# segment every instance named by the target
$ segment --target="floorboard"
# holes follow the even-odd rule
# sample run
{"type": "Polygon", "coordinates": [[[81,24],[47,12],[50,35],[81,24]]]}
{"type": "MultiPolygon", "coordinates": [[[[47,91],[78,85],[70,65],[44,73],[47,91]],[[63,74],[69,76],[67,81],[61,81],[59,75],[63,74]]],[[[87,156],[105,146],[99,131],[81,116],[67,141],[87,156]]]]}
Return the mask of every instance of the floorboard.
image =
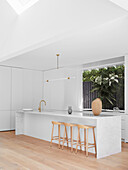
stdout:
{"type": "Polygon", "coordinates": [[[69,149],[65,147],[64,150],[60,149],[58,149],[58,147],[55,143],[51,148],[49,142],[34,138],[22,135],[15,136],[14,131],[10,131],[12,132],[0,132],[0,170],[83,170],[128,170],[128,144],[122,143],[122,152],[102,159],[96,159],[94,155],[90,154],[89,153],[89,157],[86,157],[84,152],[82,151],[78,151],[78,154],[72,153],[71,154],[70,149],[69,149]]]}

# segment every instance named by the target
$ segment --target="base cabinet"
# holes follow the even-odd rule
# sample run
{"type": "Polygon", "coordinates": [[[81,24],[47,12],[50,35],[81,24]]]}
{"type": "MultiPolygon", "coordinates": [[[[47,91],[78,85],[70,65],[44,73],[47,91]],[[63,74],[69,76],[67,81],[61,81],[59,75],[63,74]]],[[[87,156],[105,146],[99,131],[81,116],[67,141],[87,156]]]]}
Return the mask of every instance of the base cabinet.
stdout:
{"type": "Polygon", "coordinates": [[[0,131],[6,131],[11,129],[10,118],[10,111],[0,111],[0,131]]]}
{"type": "Polygon", "coordinates": [[[128,143],[128,115],[126,115],[125,120],[125,142],[128,143]]]}
{"type": "Polygon", "coordinates": [[[128,116],[126,113],[125,115],[121,115],[121,138],[123,142],[128,142],[128,116]]]}
{"type": "Polygon", "coordinates": [[[15,130],[15,121],[16,117],[15,119],[16,111],[11,111],[10,114],[11,115],[10,120],[10,130],[15,130]]]}
{"type": "Polygon", "coordinates": [[[125,141],[125,125],[126,119],[126,115],[122,115],[121,118],[121,137],[122,141],[125,141]]]}

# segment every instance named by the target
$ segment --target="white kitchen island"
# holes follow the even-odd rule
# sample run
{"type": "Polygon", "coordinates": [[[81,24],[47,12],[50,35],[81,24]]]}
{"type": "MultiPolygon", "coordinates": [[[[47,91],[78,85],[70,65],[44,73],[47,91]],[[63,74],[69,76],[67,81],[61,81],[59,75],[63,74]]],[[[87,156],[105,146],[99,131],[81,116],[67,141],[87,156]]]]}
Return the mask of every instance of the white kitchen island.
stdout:
{"type": "MultiPolygon", "coordinates": [[[[74,112],[70,115],[65,111],[50,111],[38,112],[34,111],[28,112],[18,111],[16,114],[16,135],[18,135],[22,134],[48,141],[50,141],[51,137],[52,125],[51,121],[58,121],[77,124],[90,125],[96,126],[95,131],[96,138],[97,154],[97,159],[121,152],[121,116],[104,115],[103,113],[99,116],[94,116],[88,112],[85,113],[81,112],[74,112]]],[[[91,129],[89,131],[89,143],[93,142],[93,135],[91,129]]],[[[77,127],[74,127],[73,132],[73,138],[77,139],[77,127]]],[[[90,152],[94,153],[94,149],[90,147],[89,152],[90,152]]],[[[62,126],[61,131],[61,136],[63,136],[63,134],[64,130],[62,126]]],[[[83,131],[81,131],[81,139],[83,135],[83,131]]],[[[57,127],[56,127],[54,132],[57,133],[57,127]]]]}

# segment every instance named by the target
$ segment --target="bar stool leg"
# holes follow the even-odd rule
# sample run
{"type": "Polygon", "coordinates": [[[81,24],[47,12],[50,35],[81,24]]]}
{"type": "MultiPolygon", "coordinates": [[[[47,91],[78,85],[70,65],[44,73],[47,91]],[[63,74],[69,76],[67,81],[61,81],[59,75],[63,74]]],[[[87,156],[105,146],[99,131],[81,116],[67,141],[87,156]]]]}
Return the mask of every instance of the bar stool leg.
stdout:
{"type": "Polygon", "coordinates": [[[65,125],[66,136],[67,144],[67,149],[68,147],[68,136],[67,131],[67,127],[65,125]]]}
{"type": "Polygon", "coordinates": [[[86,155],[88,158],[88,130],[87,128],[87,132],[86,145],[86,155]]]}
{"type": "Polygon", "coordinates": [[[65,137],[66,129],[65,130],[66,126],[64,129],[63,142],[62,149],[63,151],[65,141],[65,137]]]}
{"type": "Polygon", "coordinates": [[[97,154],[96,145],[95,132],[93,127],[93,136],[94,140],[95,152],[95,157],[97,157],[97,154]]]}
{"type": "Polygon", "coordinates": [[[80,128],[78,128],[78,134],[77,139],[76,152],[77,153],[78,146],[79,142],[79,140],[80,128]]]}
{"type": "Polygon", "coordinates": [[[59,142],[58,148],[60,149],[60,125],[58,125],[58,130],[59,142]]]}
{"type": "Polygon", "coordinates": [[[73,127],[70,127],[70,129],[71,135],[70,133],[71,137],[71,152],[73,152],[73,127]]]}
{"type": "Polygon", "coordinates": [[[54,123],[52,126],[52,131],[51,138],[51,142],[50,146],[52,146],[53,135],[54,127],[54,123]]]}
{"type": "Polygon", "coordinates": [[[81,147],[81,143],[80,134],[80,130],[79,133],[79,138],[80,150],[80,152],[82,148],[81,147]]]}
{"type": "Polygon", "coordinates": [[[84,142],[85,154],[86,152],[86,129],[84,129],[84,142]]]}

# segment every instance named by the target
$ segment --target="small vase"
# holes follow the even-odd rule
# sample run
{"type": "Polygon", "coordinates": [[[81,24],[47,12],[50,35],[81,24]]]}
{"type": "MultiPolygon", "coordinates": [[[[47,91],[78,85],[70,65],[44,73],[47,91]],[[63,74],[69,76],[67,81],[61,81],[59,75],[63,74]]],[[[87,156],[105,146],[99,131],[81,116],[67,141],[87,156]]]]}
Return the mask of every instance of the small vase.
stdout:
{"type": "Polygon", "coordinates": [[[68,113],[71,114],[72,114],[72,107],[70,106],[68,106],[68,113]]]}
{"type": "Polygon", "coordinates": [[[101,115],[100,114],[102,110],[102,102],[100,98],[95,99],[92,103],[92,111],[95,116],[101,115]]]}

